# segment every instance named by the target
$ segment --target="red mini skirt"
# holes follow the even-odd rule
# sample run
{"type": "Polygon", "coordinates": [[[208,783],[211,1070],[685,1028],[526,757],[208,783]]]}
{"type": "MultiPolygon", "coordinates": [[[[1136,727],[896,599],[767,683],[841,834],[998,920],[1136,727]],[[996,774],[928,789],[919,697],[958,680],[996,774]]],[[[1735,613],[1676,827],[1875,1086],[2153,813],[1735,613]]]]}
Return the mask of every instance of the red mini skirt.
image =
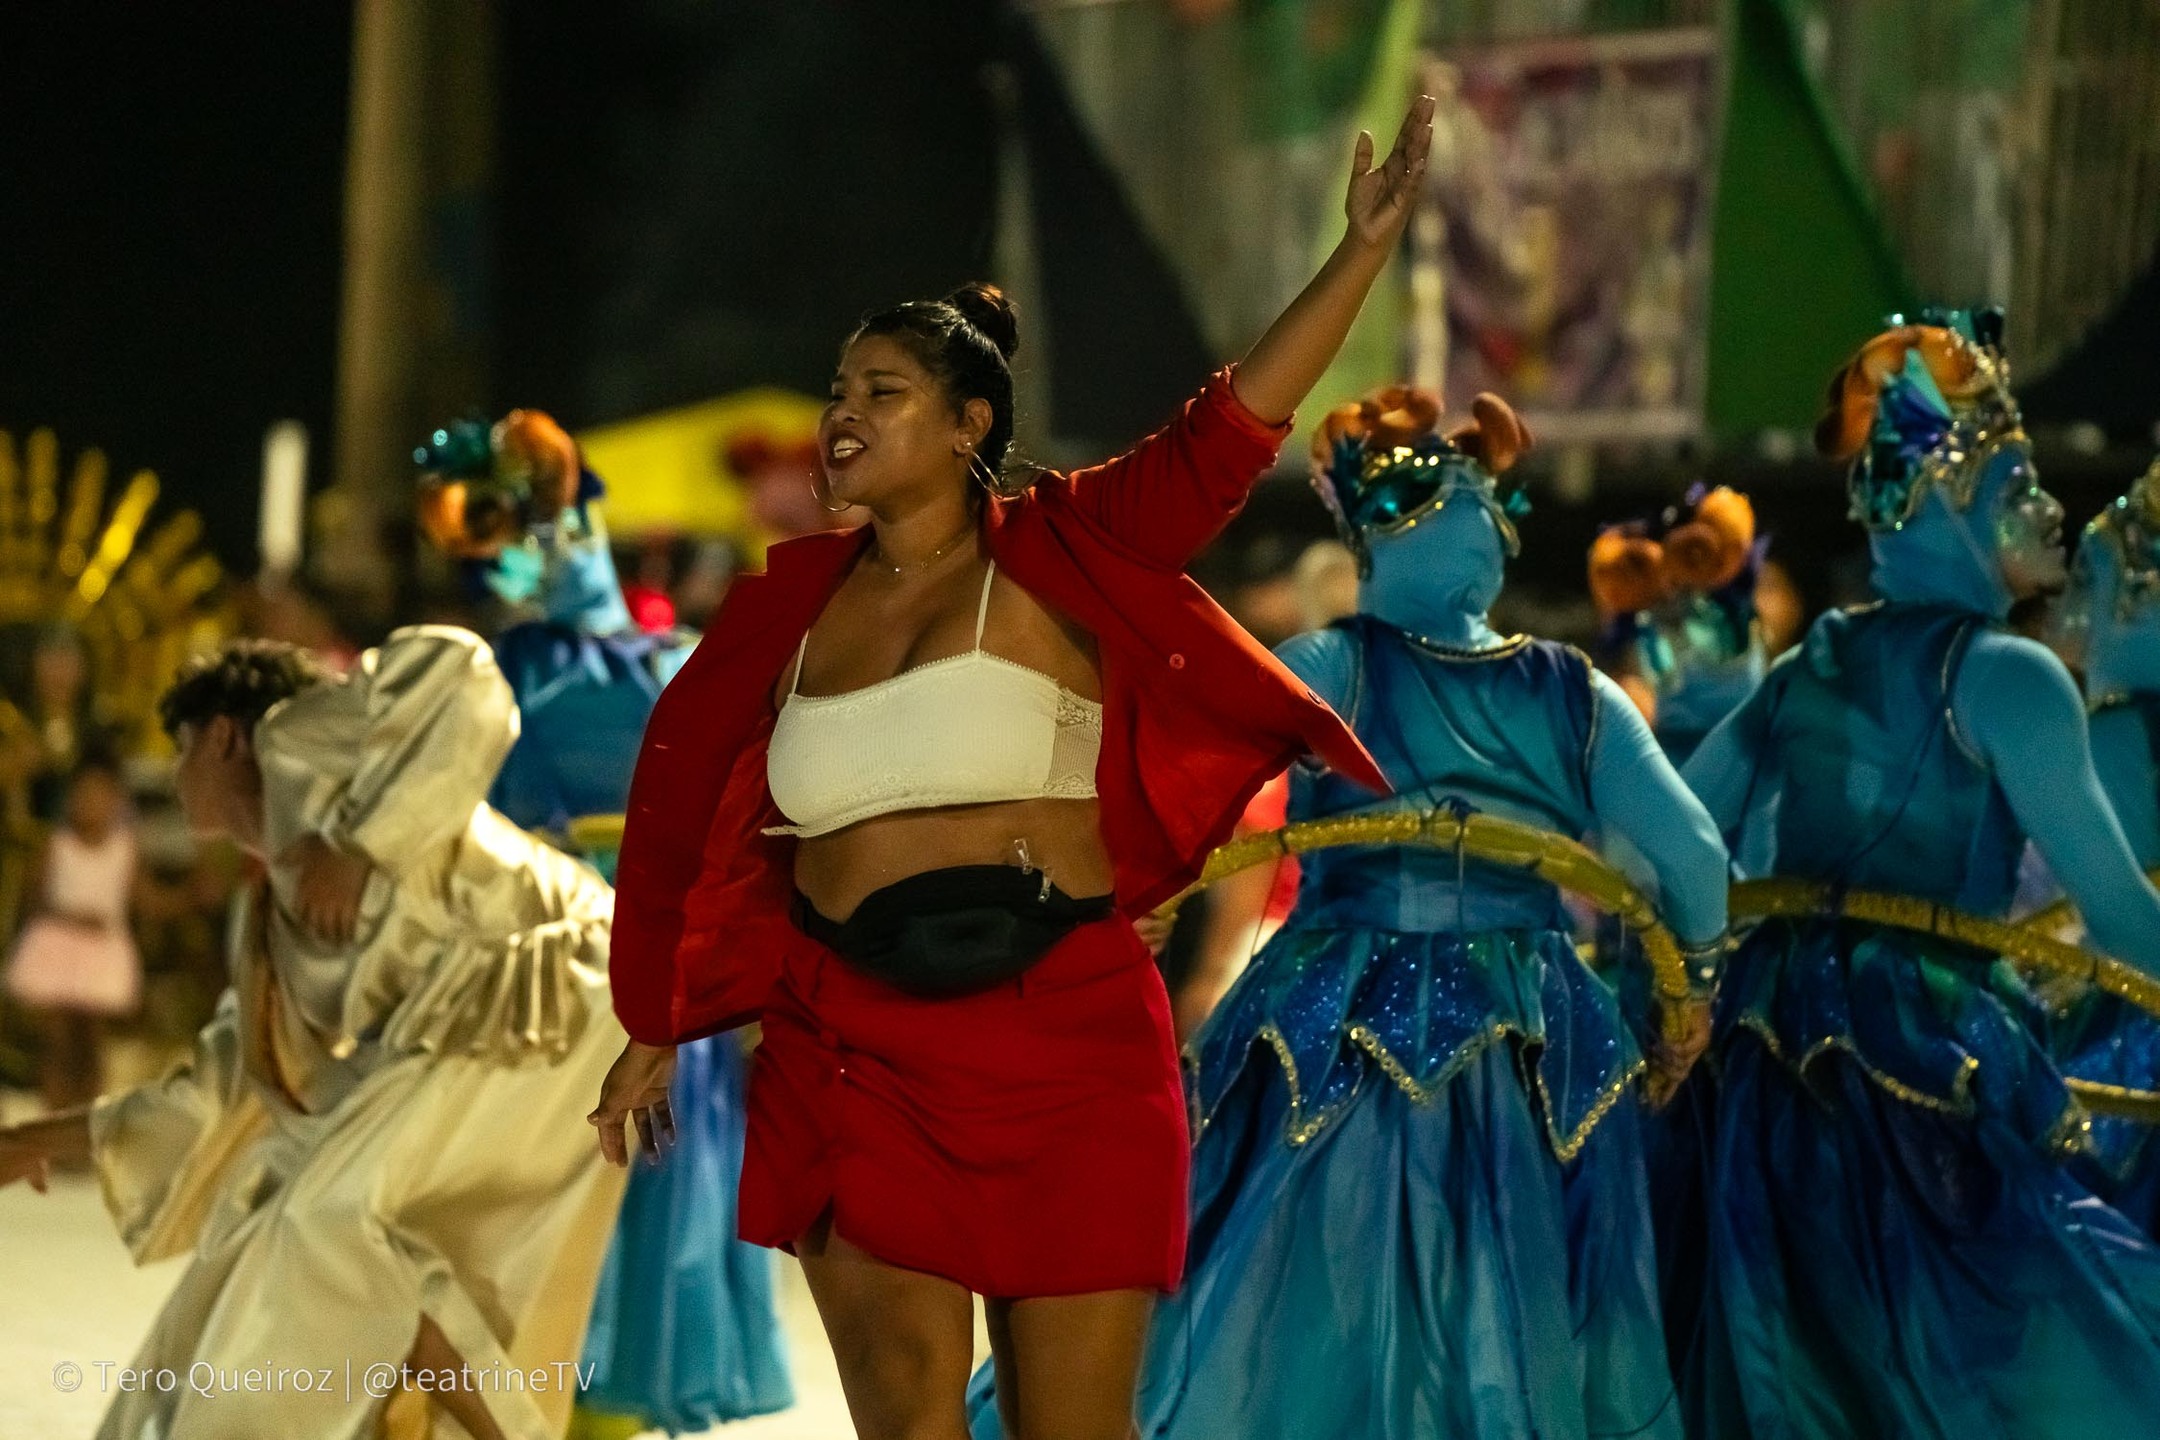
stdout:
{"type": "Polygon", "coordinates": [[[958,999],[919,999],[852,969],[834,953],[804,936],[786,959],[763,1016],[763,1034],[752,1061],[739,1223],[744,1240],[789,1248],[829,1209],[836,1234],[887,1263],[942,1276],[984,1296],[1011,1299],[1129,1289],[1174,1290],[1182,1277],[1186,1230],[1188,1146],[1186,1114],[1167,997],[1151,958],[1122,916],[1072,930],[1019,979],[958,999]]]}

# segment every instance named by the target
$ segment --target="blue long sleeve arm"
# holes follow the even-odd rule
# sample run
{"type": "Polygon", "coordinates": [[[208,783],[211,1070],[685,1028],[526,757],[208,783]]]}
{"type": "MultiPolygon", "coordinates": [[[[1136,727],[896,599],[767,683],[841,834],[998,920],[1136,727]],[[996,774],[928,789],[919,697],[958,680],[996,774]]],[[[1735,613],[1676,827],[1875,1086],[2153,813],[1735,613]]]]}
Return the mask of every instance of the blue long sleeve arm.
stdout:
{"type": "Polygon", "coordinates": [[[2098,949],[2160,976],[2160,896],[2146,880],[2096,774],[2083,704],[2067,670],[2045,647],[2019,636],[1990,631],[1975,638],[1956,679],[1951,708],[1960,728],[1990,766],[2016,818],[2075,903],[2098,949]]]}
{"type": "Polygon", "coordinates": [[[2149,870],[2160,863],[2160,768],[2143,712],[2129,705],[2105,709],[2091,718],[2090,737],[2096,774],[2139,864],[2149,870]]]}
{"type": "Polygon", "coordinates": [[[1715,940],[1726,930],[1728,851],[1710,812],[1671,765],[1637,708],[1611,678],[1593,671],[1597,723],[1589,754],[1591,804],[1602,824],[1623,837],[1647,861],[1659,882],[1661,915],[1685,944],[1700,946],[1715,940]]]}

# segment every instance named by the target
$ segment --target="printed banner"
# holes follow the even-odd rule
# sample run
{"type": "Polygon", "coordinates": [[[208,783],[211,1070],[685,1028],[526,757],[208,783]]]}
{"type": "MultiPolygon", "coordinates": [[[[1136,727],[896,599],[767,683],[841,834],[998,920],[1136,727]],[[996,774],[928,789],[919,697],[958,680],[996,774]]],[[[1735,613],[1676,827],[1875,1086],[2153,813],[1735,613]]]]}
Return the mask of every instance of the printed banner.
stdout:
{"type": "Polygon", "coordinates": [[[1524,414],[1541,441],[1565,443],[1673,439],[1701,430],[1705,373],[1710,241],[1718,114],[1718,49],[1714,31],[1681,29],[1491,46],[1427,56],[1428,86],[1442,99],[1426,198],[1413,231],[1409,371],[1425,383],[1441,383],[1453,409],[1482,389],[1503,395],[1524,414]]]}

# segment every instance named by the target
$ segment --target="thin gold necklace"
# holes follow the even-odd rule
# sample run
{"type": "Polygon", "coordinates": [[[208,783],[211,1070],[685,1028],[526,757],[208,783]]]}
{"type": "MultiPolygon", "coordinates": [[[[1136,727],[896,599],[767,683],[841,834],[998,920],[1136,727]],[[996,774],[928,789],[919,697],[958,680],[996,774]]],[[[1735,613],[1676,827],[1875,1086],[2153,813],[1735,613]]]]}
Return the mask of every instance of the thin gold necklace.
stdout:
{"type": "Polygon", "coordinates": [[[886,558],[880,538],[877,542],[873,557],[881,567],[896,575],[902,575],[925,569],[949,553],[964,539],[975,532],[976,527],[972,519],[966,526],[945,543],[920,560],[897,564],[886,558]]]}

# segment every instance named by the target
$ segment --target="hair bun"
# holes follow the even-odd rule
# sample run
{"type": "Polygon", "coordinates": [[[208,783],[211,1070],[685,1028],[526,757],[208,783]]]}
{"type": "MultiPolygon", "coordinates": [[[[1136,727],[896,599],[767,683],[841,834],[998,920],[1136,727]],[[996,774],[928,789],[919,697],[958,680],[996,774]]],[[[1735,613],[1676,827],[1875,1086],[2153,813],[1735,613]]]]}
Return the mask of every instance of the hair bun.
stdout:
{"type": "Polygon", "coordinates": [[[973,325],[987,336],[1008,361],[1017,351],[1019,342],[1017,311],[999,286],[983,281],[972,281],[958,288],[946,297],[946,303],[956,309],[973,325]]]}

